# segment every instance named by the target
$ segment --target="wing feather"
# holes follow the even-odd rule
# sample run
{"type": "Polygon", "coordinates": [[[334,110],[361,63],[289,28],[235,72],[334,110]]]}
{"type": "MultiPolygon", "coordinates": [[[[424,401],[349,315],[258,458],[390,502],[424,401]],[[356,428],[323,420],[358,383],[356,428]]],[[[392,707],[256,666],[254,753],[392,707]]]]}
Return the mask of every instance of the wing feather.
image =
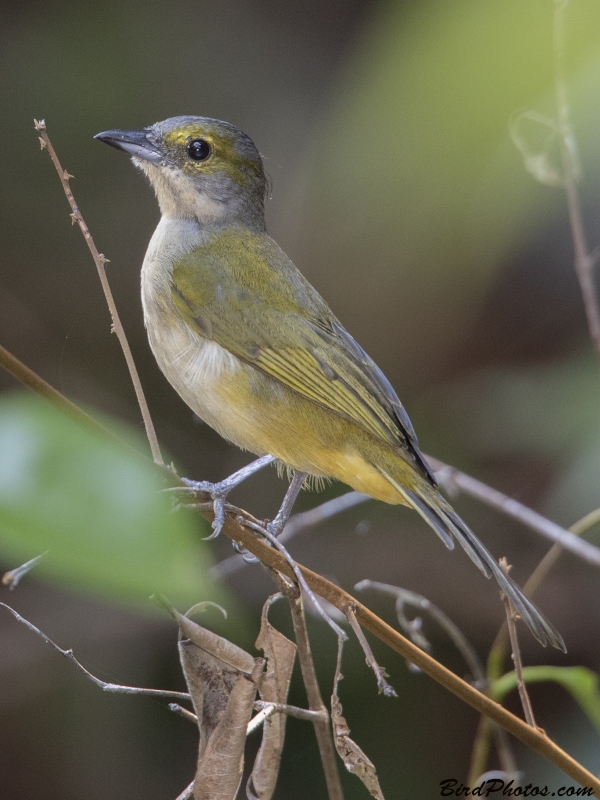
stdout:
{"type": "Polygon", "coordinates": [[[301,395],[352,421],[373,435],[402,450],[428,480],[434,483],[433,475],[420,453],[417,440],[409,418],[395,392],[381,371],[333,315],[318,293],[303,277],[281,249],[269,237],[241,232],[244,241],[236,246],[231,233],[191,252],[174,266],[172,281],[172,298],[189,326],[205,338],[210,331],[210,338],[240,358],[301,395]]]}

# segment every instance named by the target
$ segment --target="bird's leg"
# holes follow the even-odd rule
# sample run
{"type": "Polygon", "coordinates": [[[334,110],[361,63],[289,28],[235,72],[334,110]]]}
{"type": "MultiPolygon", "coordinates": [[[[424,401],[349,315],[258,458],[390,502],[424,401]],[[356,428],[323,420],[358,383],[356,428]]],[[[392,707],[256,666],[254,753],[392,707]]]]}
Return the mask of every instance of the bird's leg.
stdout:
{"type": "Polygon", "coordinates": [[[306,473],[302,472],[295,472],[289,486],[281,506],[275,518],[267,526],[268,531],[275,536],[279,536],[286,524],[292,511],[294,504],[306,478],[306,473]]]}
{"type": "MultiPolygon", "coordinates": [[[[265,524],[267,531],[272,535],[277,537],[281,534],[289,518],[296,499],[304,483],[306,477],[306,473],[300,472],[295,472],[287,491],[281,506],[274,520],[265,524]]],[[[256,563],[261,560],[255,556],[250,554],[238,543],[232,542],[235,551],[242,556],[246,563],[256,563]]]]}
{"type": "Polygon", "coordinates": [[[206,540],[210,540],[217,537],[221,531],[225,520],[225,500],[230,491],[254,473],[276,460],[274,456],[265,455],[247,465],[220,482],[214,483],[203,481],[198,481],[182,478],[185,487],[176,487],[173,491],[194,493],[201,492],[209,494],[213,501],[214,519],[212,523],[213,533],[206,540]]]}

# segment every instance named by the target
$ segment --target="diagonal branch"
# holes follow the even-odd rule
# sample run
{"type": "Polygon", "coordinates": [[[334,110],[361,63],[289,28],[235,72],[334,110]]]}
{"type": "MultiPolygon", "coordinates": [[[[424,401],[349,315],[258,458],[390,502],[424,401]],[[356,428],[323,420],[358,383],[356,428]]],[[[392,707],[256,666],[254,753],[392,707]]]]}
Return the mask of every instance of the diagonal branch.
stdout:
{"type": "Polygon", "coordinates": [[[131,694],[140,695],[164,697],[173,697],[179,699],[190,700],[190,694],[167,690],[150,689],[110,683],[102,681],[87,670],[77,659],[71,649],[65,650],[61,648],[43,632],[32,623],[23,617],[10,606],[0,601],[0,607],[3,607],[11,613],[17,620],[34,633],[38,635],[44,641],[78,668],[87,678],[104,691],[111,693],[131,694]]]}
{"type": "Polygon", "coordinates": [[[40,141],[42,148],[47,150],[60,178],[66,196],[72,210],[71,216],[73,223],[77,222],[94,260],[112,319],[112,330],[116,333],[125,357],[143,419],[149,444],[152,452],[153,460],[160,465],[164,464],[147,404],[130,348],[118,313],[106,275],[105,264],[108,260],[98,251],[90,232],[75,201],[69,182],[70,175],[62,167],[49,139],[45,121],[35,121],[35,128],[40,134],[40,141]]]}
{"type": "MultiPolygon", "coordinates": [[[[594,787],[600,796],[600,781],[547,737],[537,731],[455,675],[421,650],[361,604],[355,598],[321,576],[299,565],[304,578],[311,589],[343,612],[349,607],[354,607],[358,622],[382,641],[465,702],[487,717],[494,721],[556,765],[580,784],[594,787]]],[[[282,555],[243,527],[228,512],[223,533],[259,558],[265,564],[294,579],[293,571],[282,555]]],[[[203,515],[212,522],[212,502],[203,515]]],[[[174,482],[180,480],[171,472],[170,479],[174,482]]],[[[494,490],[482,484],[485,489],[494,490]]],[[[456,472],[455,476],[464,474],[456,472]]]]}
{"type": "MultiPolygon", "coordinates": [[[[600,795],[600,780],[564,751],[549,738],[467,683],[417,647],[350,595],[320,575],[302,566],[298,565],[307,583],[313,591],[345,613],[347,608],[353,608],[359,623],[391,648],[416,665],[424,672],[473,708],[496,722],[527,745],[556,765],[581,785],[590,786],[600,795]]],[[[266,565],[294,579],[294,573],[283,556],[227,515],[223,533],[255,555],[266,565]]],[[[211,512],[204,512],[208,519],[212,518],[211,512]]]]}
{"type": "Polygon", "coordinates": [[[574,534],[514,499],[470,476],[430,456],[426,456],[428,461],[436,472],[436,477],[442,486],[458,489],[515,519],[551,540],[595,566],[600,566],[600,549],[586,541],[579,538],[574,534]]]}

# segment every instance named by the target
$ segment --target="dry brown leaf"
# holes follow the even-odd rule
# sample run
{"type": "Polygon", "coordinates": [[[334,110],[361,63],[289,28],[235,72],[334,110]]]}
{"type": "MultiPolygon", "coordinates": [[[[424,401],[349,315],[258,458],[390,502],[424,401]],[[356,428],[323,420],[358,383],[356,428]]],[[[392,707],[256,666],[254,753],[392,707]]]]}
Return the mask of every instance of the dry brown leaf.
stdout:
{"type": "Polygon", "coordinates": [[[264,670],[264,659],[257,659],[252,675],[240,674],[231,690],[224,713],[208,739],[205,749],[199,758],[194,783],[194,800],[235,800],[242,777],[247,725],[252,715],[256,692],[264,670]]]}
{"type": "Polygon", "coordinates": [[[265,659],[256,659],[234,644],[206,629],[171,609],[180,627],[179,653],[182,667],[198,720],[200,735],[199,754],[194,786],[194,800],[235,800],[242,776],[246,728],[252,715],[254,703],[264,670],[265,659]]]}
{"type": "MultiPolygon", "coordinates": [[[[267,617],[269,606],[278,595],[273,595],[267,599],[263,607],[260,632],[255,644],[257,648],[262,650],[267,660],[267,668],[260,687],[260,696],[263,701],[286,704],[296,652],[296,645],[271,625],[267,617]]],[[[278,775],[284,741],[287,718],[286,714],[276,713],[266,719],[264,723],[262,741],[246,790],[249,800],[270,800],[274,791],[278,775]]]]}
{"type": "Polygon", "coordinates": [[[337,694],[337,684],[342,675],[336,675],[334,694],[331,699],[331,717],[335,747],[347,770],[357,776],[367,788],[371,796],[379,800],[385,800],[380,787],[375,767],[359,746],[349,736],[350,730],[345,719],[342,714],[343,709],[337,694]]]}

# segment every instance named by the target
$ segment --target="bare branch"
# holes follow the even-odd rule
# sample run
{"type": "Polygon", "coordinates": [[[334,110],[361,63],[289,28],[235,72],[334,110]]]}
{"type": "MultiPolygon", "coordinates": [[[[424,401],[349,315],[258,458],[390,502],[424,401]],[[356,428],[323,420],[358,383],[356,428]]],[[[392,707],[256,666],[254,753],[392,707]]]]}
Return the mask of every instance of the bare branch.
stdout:
{"type": "MultiPolygon", "coordinates": [[[[448,635],[452,640],[467,664],[479,688],[483,688],[487,682],[484,668],[476,652],[466,637],[454,622],[440,609],[425,597],[405,589],[391,585],[368,580],[364,580],[355,585],[355,590],[360,591],[369,588],[390,594],[396,598],[396,610],[399,623],[403,629],[417,645],[428,652],[431,648],[415,641],[414,632],[412,624],[414,620],[409,622],[403,614],[403,605],[409,605],[421,611],[427,612],[448,635]]],[[[426,645],[430,644],[425,641],[426,645]]]]}
{"type": "Polygon", "coordinates": [[[192,712],[176,703],[169,703],[168,708],[174,713],[195,724],[198,724],[198,717],[192,712]]]}
{"type": "MultiPolygon", "coordinates": [[[[474,742],[469,773],[469,780],[472,785],[485,768],[490,748],[490,738],[493,731],[496,736],[499,755],[504,771],[514,774],[516,767],[504,733],[487,718],[481,718],[474,742]]],[[[488,659],[487,671],[488,681],[496,681],[502,674],[504,661],[509,640],[508,626],[506,620],[501,627],[492,645],[488,659]]],[[[554,544],[540,562],[524,586],[523,591],[527,597],[532,597],[549,573],[564,550],[560,544],[554,544]]],[[[569,529],[575,536],[580,536],[600,521],[600,509],[596,509],[572,525],[569,529]]]]}
{"type": "Polygon", "coordinates": [[[194,781],[192,781],[175,800],[192,800],[193,796],[194,786],[194,781]]]}
{"type": "Polygon", "coordinates": [[[451,489],[458,489],[518,520],[531,529],[550,539],[594,566],[600,566],[600,548],[578,538],[574,534],[551,521],[514,499],[462,472],[430,456],[426,456],[428,461],[436,472],[436,477],[442,485],[451,489]]]}
{"type": "MultiPolygon", "coordinates": [[[[523,678],[523,674],[522,661],[516,626],[516,622],[517,614],[509,598],[504,596],[503,601],[505,605],[508,629],[512,648],[512,658],[514,665],[518,688],[525,717],[527,723],[533,727],[537,727],[535,721],[533,711],[528,693],[523,678]]],[[[507,575],[509,571],[509,566],[505,558],[501,558],[499,562],[502,569],[507,575]]]]}
{"type": "Polygon", "coordinates": [[[375,674],[379,691],[388,697],[397,697],[396,690],[384,679],[387,675],[384,668],[377,663],[371,648],[357,620],[353,609],[350,605],[344,612],[365,654],[366,662],[375,674]]]}
{"type": "Polygon", "coordinates": [[[595,254],[589,252],[586,241],[581,212],[581,204],[577,183],[578,165],[576,153],[576,144],[571,122],[570,110],[565,73],[565,53],[564,14],[569,3],[568,0],[555,0],[553,35],[555,86],[557,110],[557,117],[563,175],[574,248],[574,267],[579,283],[584,304],[590,338],[598,356],[600,359],[600,311],[593,273],[597,258],[595,254]]]}
{"type": "Polygon", "coordinates": [[[134,687],[104,682],[93,675],[75,658],[72,650],[63,650],[45,634],[33,624],[24,618],[10,606],[4,603],[0,602],[0,606],[8,610],[16,619],[41,638],[59,653],[72,663],[90,680],[104,691],[111,693],[119,693],[137,695],[144,695],[164,697],[169,697],[190,700],[190,695],[186,693],[172,691],[134,687]]]}
{"type": "MultiPolygon", "coordinates": [[[[369,495],[353,491],[327,501],[309,510],[296,514],[289,519],[282,533],[278,538],[280,542],[287,542],[299,533],[304,531],[352,507],[372,499],[369,495]]],[[[241,555],[234,555],[225,559],[211,569],[211,575],[215,578],[225,577],[239,570],[247,564],[241,555]]]]}
{"type": "Polygon", "coordinates": [[[2,585],[7,586],[10,591],[14,590],[18,585],[21,579],[40,563],[41,560],[47,555],[49,551],[45,551],[45,552],[31,559],[13,570],[7,571],[2,577],[2,585]]]}
{"type": "Polygon", "coordinates": [[[106,275],[105,264],[109,261],[103,254],[99,253],[88,228],[76,203],[69,182],[70,175],[63,169],[48,136],[45,121],[34,121],[36,130],[40,133],[40,141],[43,149],[47,150],[60,178],[65,194],[72,210],[71,216],[73,223],[77,222],[94,260],[112,319],[112,327],[118,338],[124,354],[143,419],[149,444],[152,452],[153,460],[160,465],[164,464],[147,404],[131,352],[112,294],[106,275]]]}
{"type": "Polygon", "coordinates": [[[322,710],[308,710],[287,704],[259,701],[255,701],[254,707],[259,710],[269,711],[270,714],[277,713],[282,713],[303,720],[313,722],[328,722],[328,715],[326,711],[322,710]]]}
{"type": "MultiPolygon", "coordinates": [[[[360,625],[374,635],[462,700],[503,727],[527,745],[549,760],[582,785],[593,787],[600,795],[600,780],[559,747],[548,737],[533,728],[450,671],[391,627],[342,589],[308,568],[297,565],[306,582],[315,593],[327,600],[342,611],[350,605],[354,605],[357,619],[360,625]]],[[[262,563],[293,579],[295,575],[291,567],[280,553],[228,515],[222,532],[259,558],[262,563]]],[[[205,514],[210,520],[210,511],[205,514]]]]}

